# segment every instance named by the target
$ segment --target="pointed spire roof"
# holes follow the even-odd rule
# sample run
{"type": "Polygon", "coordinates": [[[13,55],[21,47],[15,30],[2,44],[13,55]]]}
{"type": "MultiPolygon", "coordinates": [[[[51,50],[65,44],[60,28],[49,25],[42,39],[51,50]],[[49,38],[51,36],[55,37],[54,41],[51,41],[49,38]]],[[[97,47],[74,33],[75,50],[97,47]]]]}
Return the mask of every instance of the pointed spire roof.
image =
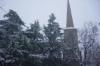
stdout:
{"type": "Polygon", "coordinates": [[[66,27],[74,27],[73,20],[72,16],[71,11],[69,0],[68,0],[67,5],[67,23],[66,27]]]}

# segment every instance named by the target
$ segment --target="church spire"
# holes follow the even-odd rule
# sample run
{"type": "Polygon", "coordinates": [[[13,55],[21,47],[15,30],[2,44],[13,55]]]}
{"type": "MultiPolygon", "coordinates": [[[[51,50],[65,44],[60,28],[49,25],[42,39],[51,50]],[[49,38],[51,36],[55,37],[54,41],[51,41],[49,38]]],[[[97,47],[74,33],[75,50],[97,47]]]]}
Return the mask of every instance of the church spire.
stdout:
{"type": "Polygon", "coordinates": [[[68,0],[67,5],[67,23],[66,27],[74,27],[73,22],[72,13],[71,15],[71,10],[69,2],[69,0],[68,0]]]}

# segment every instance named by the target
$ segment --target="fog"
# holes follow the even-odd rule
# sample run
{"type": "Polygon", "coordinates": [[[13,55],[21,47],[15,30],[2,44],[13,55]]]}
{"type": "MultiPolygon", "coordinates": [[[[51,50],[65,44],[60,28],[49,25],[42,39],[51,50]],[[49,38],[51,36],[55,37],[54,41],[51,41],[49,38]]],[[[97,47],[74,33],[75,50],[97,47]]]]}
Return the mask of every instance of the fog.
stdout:
{"type": "MultiPolygon", "coordinates": [[[[66,17],[67,5],[67,0],[0,0],[1,1],[0,5],[1,4],[0,6],[2,6],[4,10],[0,10],[0,14],[2,12],[3,14],[7,12],[8,12],[9,9],[12,9],[17,12],[22,19],[26,24],[26,25],[30,25],[28,24],[35,22],[33,21],[38,19],[40,23],[40,24],[42,27],[45,23],[46,25],[50,14],[53,13],[54,13],[57,19],[56,20],[60,25],[63,28],[65,28],[66,24],[66,19],[67,15],[66,17]]],[[[100,9],[100,0],[70,0],[70,2],[72,13],[74,23],[76,28],[80,28],[84,25],[83,24],[91,21],[92,22],[96,22],[96,23],[100,21],[100,13],[99,15],[100,9]]]]}

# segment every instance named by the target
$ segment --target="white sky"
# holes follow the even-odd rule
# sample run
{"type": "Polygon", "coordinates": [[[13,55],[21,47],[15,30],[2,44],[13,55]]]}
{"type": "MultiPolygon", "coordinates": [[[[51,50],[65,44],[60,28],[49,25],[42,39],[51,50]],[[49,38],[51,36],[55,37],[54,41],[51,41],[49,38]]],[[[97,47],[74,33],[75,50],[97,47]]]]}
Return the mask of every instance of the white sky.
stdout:
{"type": "MultiPolygon", "coordinates": [[[[49,23],[47,22],[50,14],[53,13],[54,13],[57,19],[56,18],[57,23],[58,21],[60,25],[62,28],[65,28],[66,24],[66,16],[67,4],[67,0],[0,0],[1,1],[3,2],[3,7],[5,10],[12,9],[17,12],[24,22],[28,25],[31,23],[33,23],[35,19],[38,19],[40,23],[41,26],[44,26],[42,25],[49,23]]],[[[83,26],[84,23],[92,21],[93,22],[100,22],[100,0],[69,0],[70,2],[71,7],[72,11],[73,20],[74,20],[75,27],[79,28],[83,26]]],[[[2,11],[1,9],[0,13],[2,11]]]]}

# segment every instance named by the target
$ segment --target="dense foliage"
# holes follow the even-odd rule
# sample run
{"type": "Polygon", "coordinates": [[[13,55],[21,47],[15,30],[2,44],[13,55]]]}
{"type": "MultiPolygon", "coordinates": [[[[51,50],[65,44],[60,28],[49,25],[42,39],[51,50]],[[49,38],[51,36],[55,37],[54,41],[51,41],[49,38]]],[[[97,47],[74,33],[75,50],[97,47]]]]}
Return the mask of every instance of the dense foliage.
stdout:
{"type": "Polygon", "coordinates": [[[44,29],[42,30],[39,24],[39,21],[37,20],[27,28],[23,21],[21,19],[15,11],[11,10],[10,9],[8,13],[4,15],[4,19],[5,18],[7,19],[0,20],[0,64],[3,66],[9,65],[16,66],[33,66],[31,65],[36,66],[42,66],[43,60],[44,58],[48,58],[48,56],[51,57],[53,56],[52,52],[58,53],[59,55],[59,51],[57,50],[60,45],[58,40],[56,39],[59,38],[60,40],[60,34],[61,36],[59,24],[56,21],[55,23],[55,18],[54,14],[51,14],[49,19],[48,21],[48,25],[44,27],[44,29]],[[28,29],[24,30],[23,31],[23,26],[25,29],[25,27],[28,29]]]}

